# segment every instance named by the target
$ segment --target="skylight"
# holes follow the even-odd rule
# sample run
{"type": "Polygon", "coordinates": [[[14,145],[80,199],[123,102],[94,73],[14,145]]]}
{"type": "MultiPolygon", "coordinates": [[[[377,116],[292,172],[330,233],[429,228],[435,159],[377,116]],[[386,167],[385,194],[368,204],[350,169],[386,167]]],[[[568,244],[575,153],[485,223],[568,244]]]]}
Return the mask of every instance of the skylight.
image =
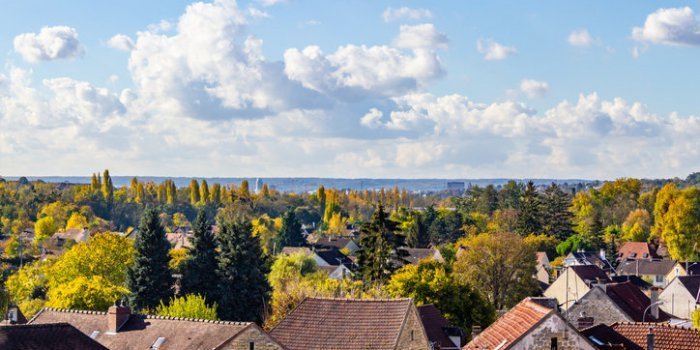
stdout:
{"type": "Polygon", "coordinates": [[[152,344],[154,345],[151,345],[150,349],[159,349],[165,341],[167,339],[164,337],[160,337],[152,344]]]}

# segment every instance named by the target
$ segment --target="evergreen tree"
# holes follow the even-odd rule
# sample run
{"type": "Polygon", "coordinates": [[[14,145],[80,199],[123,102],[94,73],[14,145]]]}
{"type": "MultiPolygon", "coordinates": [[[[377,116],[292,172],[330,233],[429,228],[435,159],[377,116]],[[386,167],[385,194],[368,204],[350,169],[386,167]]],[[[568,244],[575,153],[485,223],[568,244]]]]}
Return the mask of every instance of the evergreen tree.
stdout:
{"type": "Polygon", "coordinates": [[[190,202],[192,205],[196,205],[200,200],[200,191],[198,182],[196,179],[192,179],[189,186],[190,196],[190,202]]]}
{"type": "Polygon", "coordinates": [[[562,241],[566,240],[570,236],[574,234],[572,221],[573,219],[573,213],[569,210],[571,206],[571,201],[568,195],[562,191],[560,187],[553,183],[552,185],[545,190],[542,202],[542,213],[543,233],[553,236],[562,241]]]}
{"type": "Polygon", "coordinates": [[[281,251],[282,248],[286,246],[293,246],[298,247],[304,245],[305,241],[301,231],[301,225],[297,219],[294,210],[290,209],[283,216],[281,228],[277,236],[277,252],[281,251]]]}
{"type": "Polygon", "coordinates": [[[361,250],[359,251],[358,262],[362,269],[365,280],[371,283],[381,283],[385,281],[390,277],[391,273],[396,267],[392,261],[395,257],[396,242],[394,233],[396,229],[396,224],[390,220],[381,203],[373,214],[370,222],[364,224],[361,228],[361,233],[362,237],[360,241],[361,250]]]}
{"type": "Polygon", "coordinates": [[[131,292],[130,299],[132,307],[137,310],[144,310],[155,309],[163,301],[167,301],[172,295],[171,289],[173,281],[168,264],[170,259],[169,253],[170,245],[165,236],[165,231],[161,223],[158,212],[152,208],[147,208],[144,213],[139,226],[139,234],[134,243],[135,252],[133,265],[128,269],[127,280],[127,286],[131,292]]]}
{"type": "Polygon", "coordinates": [[[521,199],[520,210],[518,214],[517,227],[517,231],[522,235],[537,234],[541,233],[542,226],[541,219],[542,212],[540,195],[537,192],[533,182],[531,180],[527,185],[521,199]]]}
{"type": "Polygon", "coordinates": [[[522,186],[513,180],[510,180],[503,186],[498,195],[499,197],[499,205],[500,209],[516,209],[516,210],[520,208],[520,201],[522,193],[522,186]]]}
{"type": "Polygon", "coordinates": [[[260,322],[263,317],[265,307],[269,297],[270,287],[266,277],[265,264],[259,239],[252,236],[252,225],[246,221],[238,221],[224,220],[219,223],[220,230],[217,236],[220,248],[217,272],[219,280],[218,287],[218,293],[219,317],[224,320],[247,321],[253,321],[260,322]]]}
{"type": "Polygon", "coordinates": [[[214,272],[217,268],[216,239],[212,231],[207,218],[206,212],[203,207],[199,212],[193,224],[193,230],[192,245],[188,250],[188,256],[183,273],[183,294],[199,294],[205,297],[209,303],[213,303],[216,297],[218,279],[214,272]]]}
{"type": "Polygon", "coordinates": [[[492,184],[484,188],[477,200],[476,211],[487,215],[491,215],[498,207],[498,193],[492,184]]]}

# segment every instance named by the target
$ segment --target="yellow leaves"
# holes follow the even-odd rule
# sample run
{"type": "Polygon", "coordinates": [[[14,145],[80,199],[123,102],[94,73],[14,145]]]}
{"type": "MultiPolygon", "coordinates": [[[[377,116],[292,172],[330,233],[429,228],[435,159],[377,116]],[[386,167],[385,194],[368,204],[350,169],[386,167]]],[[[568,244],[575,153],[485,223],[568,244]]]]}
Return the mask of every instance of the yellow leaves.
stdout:
{"type": "Polygon", "coordinates": [[[61,284],[50,287],[47,296],[49,301],[45,304],[49,307],[89,310],[106,310],[114,301],[126,296],[130,291],[121,285],[116,285],[99,275],[94,276],[78,276],[71,280],[61,284]]]}
{"type": "Polygon", "coordinates": [[[73,212],[68,220],[66,225],[66,229],[80,229],[84,228],[88,226],[87,218],[79,213],[77,212],[73,212]]]}
{"type": "Polygon", "coordinates": [[[347,220],[343,218],[340,212],[335,212],[337,213],[333,213],[328,224],[328,228],[327,233],[334,235],[342,235],[347,226],[347,220]]]}
{"type": "Polygon", "coordinates": [[[659,191],[655,205],[655,217],[654,234],[659,235],[666,244],[668,248],[669,253],[673,259],[688,261],[696,259],[700,250],[699,241],[700,243],[700,190],[694,188],[690,188],[680,191],[673,184],[668,184],[659,191]]]}
{"type": "Polygon", "coordinates": [[[54,220],[52,216],[48,216],[38,219],[34,226],[35,232],[35,239],[39,242],[51,237],[58,229],[57,225],[56,225],[54,220]]]}
{"type": "Polygon", "coordinates": [[[177,273],[180,273],[188,257],[187,250],[186,248],[174,248],[169,251],[170,260],[169,263],[169,269],[177,273]]]}
{"type": "Polygon", "coordinates": [[[217,305],[215,302],[210,308],[207,304],[205,297],[197,294],[190,294],[176,298],[171,298],[167,306],[162,301],[156,310],[156,314],[162,316],[179,317],[200,319],[217,320],[217,305]]]}

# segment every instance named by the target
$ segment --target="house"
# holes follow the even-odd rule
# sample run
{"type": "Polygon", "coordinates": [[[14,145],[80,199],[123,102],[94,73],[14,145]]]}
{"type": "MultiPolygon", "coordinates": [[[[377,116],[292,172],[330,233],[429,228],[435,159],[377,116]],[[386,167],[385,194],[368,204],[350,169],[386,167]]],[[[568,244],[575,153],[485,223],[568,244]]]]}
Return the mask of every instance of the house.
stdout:
{"type": "Polygon", "coordinates": [[[652,288],[659,288],[655,287],[650,283],[637,276],[631,275],[618,275],[616,276],[610,276],[612,282],[617,283],[630,282],[633,284],[643,292],[649,296],[652,288]]]}
{"type": "Polygon", "coordinates": [[[581,266],[592,265],[597,266],[602,269],[605,273],[610,274],[614,274],[615,270],[611,263],[606,258],[604,250],[600,250],[598,254],[591,252],[581,251],[568,253],[570,254],[565,257],[563,265],[566,267],[575,266],[581,266]]]}
{"type": "Polygon", "coordinates": [[[622,283],[594,284],[590,291],[568,308],[564,313],[565,318],[579,329],[587,328],[599,323],[610,324],[617,322],[659,322],[669,320],[671,316],[659,309],[659,305],[655,304],[658,300],[658,291],[653,289],[651,299],[630,281],[622,283]]]}
{"type": "Polygon", "coordinates": [[[693,276],[680,276],[673,279],[658,297],[664,303],[660,306],[664,311],[681,318],[688,319],[692,319],[692,313],[698,308],[700,301],[700,274],[693,276]]]}
{"type": "Polygon", "coordinates": [[[670,272],[666,276],[666,280],[670,281],[679,276],[700,275],[700,262],[676,262],[670,272]]]}
{"type": "Polygon", "coordinates": [[[610,325],[601,324],[582,331],[582,334],[590,340],[599,349],[610,350],[615,349],[638,350],[645,350],[649,349],[658,350],[695,350],[700,349],[700,331],[681,327],[673,326],[663,323],[640,323],[618,322],[610,325]]]}
{"type": "Polygon", "coordinates": [[[273,328],[269,333],[289,350],[321,350],[332,349],[355,350],[430,350],[429,340],[417,310],[411,299],[378,299],[372,300],[307,298],[273,328]]]}
{"type": "Polygon", "coordinates": [[[428,248],[415,248],[401,247],[397,249],[397,254],[399,259],[401,259],[404,264],[415,264],[424,259],[432,259],[441,262],[445,262],[443,257],[438,249],[428,248]]]}
{"type": "Polygon", "coordinates": [[[323,236],[312,243],[312,246],[317,249],[329,249],[346,250],[349,255],[353,254],[360,249],[359,245],[355,242],[351,236],[344,236],[340,237],[334,236],[323,236]]]}
{"type": "Polygon", "coordinates": [[[166,233],[166,238],[171,245],[173,249],[178,249],[192,247],[192,233],[175,232],[170,233],[166,233]]]}
{"type": "Polygon", "coordinates": [[[88,229],[86,228],[80,229],[75,228],[71,229],[68,229],[64,231],[55,233],[50,240],[55,242],[56,247],[62,247],[66,242],[71,241],[75,243],[80,243],[84,242],[88,240],[90,236],[88,229]]]}
{"type": "Polygon", "coordinates": [[[543,295],[548,298],[552,298],[556,299],[561,310],[565,310],[582,297],[591,289],[593,283],[610,283],[611,281],[607,274],[600,268],[594,265],[580,265],[568,267],[560,273],[558,278],[544,291],[543,295]]]}
{"type": "Polygon", "coordinates": [[[7,325],[26,324],[27,320],[25,316],[21,311],[18,306],[14,303],[10,303],[7,308],[6,314],[4,320],[0,321],[0,325],[7,325]]]}
{"type": "Polygon", "coordinates": [[[657,259],[661,258],[656,254],[656,248],[652,244],[645,242],[625,242],[619,247],[618,252],[617,260],[620,261],[635,260],[640,259],[644,260],[653,259],[657,259]]]}
{"type": "Polygon", "coordinates": [[[551,273],[552,270],[550,262],[547,256],[546,252],[536,252],[537,263],[536,268],[535,278],[542,283],[549,285],[550,281],[551,273]]]}
{"type": "Polygon", "coordinates": [[[43,308],[27,324],[32,325],[44,325],[58,323],[68,323],[106,348],[113,349],[223,349],[229,350],[238,349],[264,350],[286,349],[254,323],[204,320],[173,317],[132,314],[130,308],[122,305],[113,305],[105,312],[43,308]]]}
{"type": "Polygon", "coordinates": [[[653,284],[653,286],[662,288],[666,287],[668,281],[666,277],[672,270],[676,262],[672,260],[646,260],[636,259],[634,260],[623,261],[618,265],[617,272],[620,275],[632,275],[637,276],[653,284]]]}
{"type": "Polygon", "coordinates": [[[459,350],[465,342],[466,337],[463,331],[457,327],[450,326],[449,322],[433,304],[428,304],[417,307],[424,329],[425,328],[432,350],[459,350]]]}
{"type": "Polygon", "coordinates": [[[72,350],[76,349],[87,350],[107,350],[107,348],[80,331],[68,323],[52,323],[48,324],[16,325],[0,326],[0,349],[25,350],[47,349],[62,350],[72,350]]]}
{"type": "Polygon", "coordinates": [[[318,267],[324,267],[344,265],[350,268],[353,264],[349,258],[336,249],[314,250],[307,247],[283,247],[281,254],[289,255],[297,253],[301,253],[312,257],[318,267]]]}
{"type": "Polygon", "coordinates": [[[477,350],[538,349],[577,350],[596,349],[588,339],[580,335],[578,331],[557,312],[555,300],[539,298],[527,298],[499,318],[464,347],[463,350],[477,350]]]}

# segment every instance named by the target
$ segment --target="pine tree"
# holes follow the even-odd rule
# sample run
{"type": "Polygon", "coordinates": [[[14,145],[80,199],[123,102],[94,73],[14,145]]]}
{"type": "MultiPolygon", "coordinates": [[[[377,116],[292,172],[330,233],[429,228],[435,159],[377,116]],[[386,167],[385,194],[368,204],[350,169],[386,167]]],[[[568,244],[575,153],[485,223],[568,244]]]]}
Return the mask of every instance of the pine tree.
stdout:
{"type": "Polygon", "coordinates": [[[282,226],[277,236],[277,252],[281,251],[282,248],[286,246],[293,246],[298,247],[304,245],[305,241],[301,231],[301,225],[297,219],[293,209],[289,209],[284,215],[282,221],[282,226]]]}
{"type": "Polygon", "coordinates": [[[247,321],[253,321],[260,322],[263,317],[265,307],[269,298],[270,287],[266,277],[265,265],[259,239],[252,236],[252,225],[246,221],[223,221],[219,223],[220,230],[217,236],[220,248],[217,272],[219,280],[218,293],[219,317],[224,320],[247,321]]]}
{"type": "Polygon", "coordinates": [[[203,178],[200,188],[201,195],[200,197],[200,201],[204,204],[208,204],[210,200],[210,194],[208,185],[207,181],[203,178]]]}
{"type": "Polygon", "coordinates": [[[545,190],[542,203],[542,220],[544,233],[555,237],[561,241],[565,240],[570,236],[574,234],[572,221],[573,219],[573,214],[569,209],[571,206],[571,199],[555,184],[553,184],[545,190]]]}
{"type": "Polygon", "coordinates": [[[541,221],[542,215],[542,209],[540,196],[537,192],[533,182],[531,180],[527,185],[521,199],[520,208],[517,221],[517,231],[522,235],[537,234],[541,233],[542,225],[541,221]]]}
{"type": "Polygon", "coordinates": [[[190,191],[190,202],[192,205],[196,205],[200,200],[200,193],[198,181],[196,179],[192,179],[190,183],[189,189],[190,191]]]}
{"type": "Polygon", "coordinates": [[[360,241],[361,250],[359,251],[358,262],[362,268],[365,280],[371,283],[381,283],[385,281],[390,277],[391,273],[396,267],[392,262],[395,254],[396,242],[394,233],[396,229],[396,224],[390,220],[381,203],[373,214],[370,222],[365,224],[361,228],[361,233],[362,237],[360,241]]]}
{"type": "Polygon", "coordinates": [[[207,220],[206,211],[202,208],[199,212],[193,224],[193,230],[192,245],[188,250],[188,257],[183,270],[183,294],[199,294],[206,297],[207,302],[213,303],[216,297],[218,279],[215,272],[217,268],[216,239],[207,220]]]}
{"type": "Polygon", "coordinates": [[[157,211],[152,208],[147,208],[144,213],[139,226],[139,234],[134,243],[135,253],[133,265],[127,271],[127,286],[131,292],[130,299],[132,307],[137,310],[151,310],[156,308],[162,301],[167,302],[168,298],[172,296],[173,279],[168,264],[170,259],[169,255],[170,245],[165,236],[165,231],[162,225],[157,211]]]}

